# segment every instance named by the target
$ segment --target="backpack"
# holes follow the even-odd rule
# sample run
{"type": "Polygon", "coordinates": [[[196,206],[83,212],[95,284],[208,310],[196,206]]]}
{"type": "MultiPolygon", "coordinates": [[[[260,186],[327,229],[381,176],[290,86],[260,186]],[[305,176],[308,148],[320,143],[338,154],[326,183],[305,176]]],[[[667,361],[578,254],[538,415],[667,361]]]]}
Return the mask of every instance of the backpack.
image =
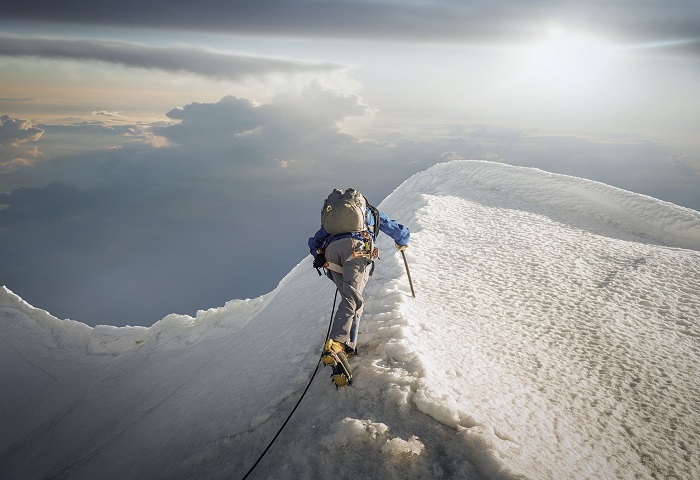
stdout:
{"type": "Polygon", "coordinates": [[[380,221],[378,211],[368,203],[365,197],[359,192],[349,187],[345,192],[338,189],[334,189],[324,202],[323,209],[321,215],[321,224],[326,231],[332,236],[353,232],[367,231],[367,207],[375,214],[375,220],[374,237],[378,233],[380,221]]]}

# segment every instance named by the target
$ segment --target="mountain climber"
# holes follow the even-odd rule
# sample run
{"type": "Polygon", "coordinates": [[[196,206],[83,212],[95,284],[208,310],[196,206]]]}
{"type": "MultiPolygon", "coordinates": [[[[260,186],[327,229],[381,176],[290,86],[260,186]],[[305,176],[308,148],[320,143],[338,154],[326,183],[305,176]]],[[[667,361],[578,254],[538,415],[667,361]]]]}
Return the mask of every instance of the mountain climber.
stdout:
{"type": "Polygon", "coordinates": [[[407,249],[410,235],[409,229],[391,219],[368,203],[365,197],[351,187],[344,192],[335,188],[324,203],[321,219],[321,227],[308,242],[316,269],[324,268],[328,277],[335,283],[341,295],[342,299],[334,316],[330,333],[330,340],[325,347],[346,358],[356,354],[357,339],[360,317],[364,309],[363,290],[374,267],[373,262],[378,256],[378,251],[374,245],[377,234],[382,231],[393,239],[398,250],[407,249]]]}

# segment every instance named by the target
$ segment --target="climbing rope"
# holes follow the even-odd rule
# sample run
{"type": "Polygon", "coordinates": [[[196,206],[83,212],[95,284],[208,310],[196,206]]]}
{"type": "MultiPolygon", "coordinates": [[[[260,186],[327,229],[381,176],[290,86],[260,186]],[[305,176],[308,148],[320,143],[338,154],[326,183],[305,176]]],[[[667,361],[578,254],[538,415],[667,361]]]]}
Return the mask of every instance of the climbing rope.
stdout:
{"type": "MultiPolygon", "coordinates": [[[[276,434],[254,464],[241,480],[246,480],[264,457],[268,451],[272,446],[285,427],[300,404],[311,385],[318,371],[321,362],[319,358],[314,371],[307,385],[296,404],[276,434]]],[[[338,294],[338,290],[336,289],[328,330],[324,344],[324,346],[329,337],[333,319],[333,315],[335,308],[338,294]]]]}

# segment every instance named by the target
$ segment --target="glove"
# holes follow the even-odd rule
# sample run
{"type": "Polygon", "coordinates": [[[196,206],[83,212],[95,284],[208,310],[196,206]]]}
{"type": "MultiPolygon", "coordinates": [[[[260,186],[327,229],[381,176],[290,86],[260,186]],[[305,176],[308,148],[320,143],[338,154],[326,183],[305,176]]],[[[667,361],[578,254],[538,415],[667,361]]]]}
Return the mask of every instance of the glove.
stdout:
{"type": "Polygon", "coordinates": [[[395,246],[398,251],[402,251],[404,250],[408,247],[407,243],[406,245],[400,245],[395,243],[395,246]]]}
{"type": "Polygon", "coordinates": [[[325,253],[321,252],[323,253],[319,253],[314,257],[313,266],[315,268],[322,268],[325,264],[326,260],[325,257],[325,253]]]}

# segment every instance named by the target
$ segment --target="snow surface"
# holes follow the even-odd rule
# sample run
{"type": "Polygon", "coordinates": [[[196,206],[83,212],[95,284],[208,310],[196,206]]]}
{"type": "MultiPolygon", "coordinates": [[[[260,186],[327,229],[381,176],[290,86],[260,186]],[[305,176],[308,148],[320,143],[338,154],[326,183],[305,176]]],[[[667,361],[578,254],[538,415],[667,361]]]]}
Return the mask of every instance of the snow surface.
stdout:
{"type": "MultiPolygon", "coordinates": [[[[508,479],[700,478],[700,395],[697,381],[700,351],[700,213],[592,181],[490,162],[450,161],[413,176],[379,206],[413,231],[407,255],[417,296],[412,299],[403,264],[387,236],[380,241],[381,259],[367,288],[359,357],[353,360],[355,384],[336,391],[323,367],[280,437],[249,479],[363,478],[508,479]]],[[[173,314],[149,327],[96,327],[59,319],[31,306],[5,288],[0,294],[0,479],[242,478],[285,420],[313,373],[327,329],[334,293],[332,282],[317,276],[308,257],[292,270],[273,292],[256,299],[231,301],[222,307],[198,312],[196,318],[173,314]]]]}

